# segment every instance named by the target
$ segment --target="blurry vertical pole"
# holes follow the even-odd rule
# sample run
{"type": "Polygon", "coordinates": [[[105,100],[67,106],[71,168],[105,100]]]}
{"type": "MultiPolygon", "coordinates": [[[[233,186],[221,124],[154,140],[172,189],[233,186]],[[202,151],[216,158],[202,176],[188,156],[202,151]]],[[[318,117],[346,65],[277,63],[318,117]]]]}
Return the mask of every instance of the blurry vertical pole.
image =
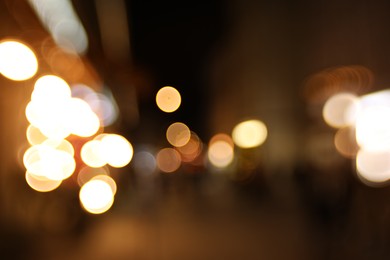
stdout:
{"type": "Polygon", "coordinates": [[[106,56],[110,61],[117,62],[125,62],[130,60],[130,42],[128,22],[126,10],[126,6],[123,0],[95,0],[98,20],[100,31],[103,50],[106,56]]]}
{"type": "Polygon", "coordinates": [[[138,112],[136,92],[131,79],[132,64],[130,44],[130,34],[128,22],[127,6],[124,0],[95,0],[95,4],[103,54],[110,68],[107,72],[111,75],[105,75],[111,78],[106,78],[109,87],[112,88],[113,95],[118,103],[122,122],[128,127],[134,127],[138,122],[138,112]]]}
{"type": "MultiPolygon", "coordinates": [[[[23,207],[32,196],[27,187],[24,180],[24,171],[21,166],[20,162],[19,152],[25,148],[25,130],[27,126],[27,121],[24,115],[24,109],[31,92],[33,80],[19,81],[11,81],[0,74],[0,84],[2,92],[0,98],[0,117],[1,121],[0,136],[1,149],[0,154],[0,230],[5,234],[15,227],[22,228],[31,222],[31,214],[29,214],[27,207],[23,207]]],[[[38,23],[33,16],[31,9],[25,1],[0,1],[0,33],[2,40],[9,37],[14,37],[31,45],[34,41],[26,41],[27,37],[23,39],[23,28],[34,28],[38,23]],[[23,22],[21,22],[21,18],[20,14],[23,14],[23,22]]]]}
{"type": "Polygon", "coordinates": [[[214,60],[212,81],[215,101],[213,105],[212,120],[211,124],[214,132],[224,131],[230,133],[234,125],[244,119],[256,117],[265,123],[269,131],[267,140],[260,149],[262,166],[268,172],[277,172],[289,173],[293,168],[295,152],[297,148],[296,132],[297,126],[296,117],[298,102],[297,87],[293,77],[294,62],[300,62],[293,59],[293,50],[290,43],[292,33],[290,31],[292,20],[288,13],[290,6],[277,2],[255,1],[245,0],[243,1],[231,1],[230,18],[232,25],[228,34],[222,50],[214,60]]]}
{"type": "Polygon", "coordinates": [[[85,54],[88,49],[88,39],[87,34],[79,18],[76,13],[70,0],[59,0],[55,1],[37,0],[27,0],[44,26],[50,33],[57,45],[66,50],[78,53],[79,54],[85,54]]]}

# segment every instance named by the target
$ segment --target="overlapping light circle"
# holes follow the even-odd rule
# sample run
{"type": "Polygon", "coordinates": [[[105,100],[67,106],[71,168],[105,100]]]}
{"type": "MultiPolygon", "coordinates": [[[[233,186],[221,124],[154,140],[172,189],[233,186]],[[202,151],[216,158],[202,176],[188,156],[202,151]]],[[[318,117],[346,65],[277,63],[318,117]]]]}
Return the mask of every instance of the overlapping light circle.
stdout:
{"type": "Polygon", "coordinates": [[[224,168],[231,164],[234,158],[234,147],[232,139],[227,135],[222,133],[216,135],[210,140],[208,150],[208,159],[210,163],[214,166],[218,168],[224,168]]]}
{"type": "Polygon", "coordinates": [[[127,139],[120,135],[116,134],[103,134],[98,136],[84,144],[81,150],[81,157],[85,164],[91,167],[97,168],[108,164],[113,167],[120,168],[125,166],[130,163],[133,156],[133,148],[131,144],[127,139]]]}
{"type": "Polygon", "coordinates": [[[79,194],[80,201],[84,209],[89,212],[93,214],[100,214],[106,212],[113,205],[114,199],[114,193],[110,184],[100,179],[92,179],[81,187],[79,194]]]}

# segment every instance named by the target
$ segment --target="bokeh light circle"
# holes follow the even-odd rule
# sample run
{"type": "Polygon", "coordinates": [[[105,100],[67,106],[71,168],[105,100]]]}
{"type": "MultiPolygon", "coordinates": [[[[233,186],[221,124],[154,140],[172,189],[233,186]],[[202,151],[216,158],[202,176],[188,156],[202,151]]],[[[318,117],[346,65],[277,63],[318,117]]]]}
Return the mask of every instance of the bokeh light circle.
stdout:
{"type": "Polygon", "coordinates": [[[359,108],[359,100],[357,96],[353,94],[349,93],[338,93],[327,100],[323,108],[322,114],[325,121],[328,125],[333,127],[338,128],[349,126],[354,124],[359,108]]]}
{"type": "Polygon", "coordinates": [[[120,135],[116,134],[105,134],[101,140],[101,146],[102,158],[107,161],[108,164],[113,167],[120,168],[125,166],[130,163],[133,156],[133,148],[131,144],[127,139],[120,135]]]}
{"type": "Polygon", "coordinates": [[[104,181],[99,179],[92,179],[92,180],[83,185],[80,190],[79,194],[79,198],[82,205],[85,210],[93,214],[100,214],[106,212],[112,205],[114,201],[114,195],[112,189],[110,185],[104,181]]]}
{"type": "Polygon", "coordinates": [[[171,148],[162,148],[157,154],[156,159],[158,168],[162,171],[168,173],[170,173],[174,172],[179,169],[179,168],[181,164],[181,159],[180,155],[175,149],[171,148]]]}
{"type": "Polygon", "coordinates": [[[169,143],[174,146],[177,147],[181,147],[187,144],[191,137],[191,132],[189,128],[185,124],[180,122],[176,122],[176,123],[171,124],[168,128],[166,132],[166,137],[169,143]]]}
{"type": "Polygon", "coordinates": [[[218,140],[211,143],[210,144],[208,150],[208,158],[210,163],[216,167],[221,168],[227,167],[233,160],[234,158],[234,150],[232,146],[227,142],[223,140],[218,140]]]}
{"type": "Polygon", "coordinates": [[[259,146],[266,140],[267,136],[267,129],[264,123],[258,120],[250,120],[239,123],[235,126],[233,130],[232,135],[233,140],[236,145],[242,148],[253,148],[259,146]]]}
{"type": "Polygon", "coordinates": [[[26,80],[33,77],[36,73],[38,69],[38,62],[36,57],[33,51],[23,43],[16,41],[4,41],[0,43],[0,73],[7,78],[12,80],[19,81],[26,80]]]}
{"type": "Polygon", "coordinates": [[[156,99],[157,106],[163,111],[169,113],[176,111],[179,107],[181,103],[181,96],[178,90],[170,86],[167,86],[162,88],[157,92],[156,99]]]}

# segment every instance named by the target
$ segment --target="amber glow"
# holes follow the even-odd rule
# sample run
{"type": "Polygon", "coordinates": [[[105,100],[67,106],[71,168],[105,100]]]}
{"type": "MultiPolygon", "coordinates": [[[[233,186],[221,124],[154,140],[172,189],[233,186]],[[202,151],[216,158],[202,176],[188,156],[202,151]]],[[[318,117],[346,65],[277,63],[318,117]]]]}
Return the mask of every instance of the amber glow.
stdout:
{"type": "Polygon", "coordinates": [[[182,161],[185,162],[190,162],[194,160],[200,154],[202,150],[202,144],[199,138],[196,134],[192,132],[189,140],[185,145],[177,148],[181,156],[182,161]]]}
{"type": "Polygon", "coordinates": [[[238,146],[242,148],[253,148],[259,146],[266,140],[267,136],[267,129],[264,123],[258,120],[249,120],[240,123],[234,127],[232,134],[233,142],[238,146]]]}
{"type": "Polygon", "coordinates": [[[169,113],[176,111],[179,107],[181,103],[181,98],[180,94],[175,88],[168,86],[161,88],[158,92],[156,96],[156,102],[158,107],[163,111],[169,113]]]}
{"type": "Polygon", "coordinates": [[[374,152],[362,149],[357,153],[356,163],[357,171],[359,175],[363,180],[374,183],[379,183],[387,181],[390,179],[390,151],[378,152],[374,152]]]}
{"type": "Polygon", "coordinates": [[[354,158],[356,155],[359,149],[359,147],[356,141],[355,129],[350,127],[345,127],[347,128],[342,128],[337,131],[334,138],[334,142],[336,149],[339,153],[345,157],[350,158],[354,158]]]}
{"type": "Polygon", "coordinates": [[[4,76],[12,80],[19,81],[26,80],[32,77],[36,74],[38,68],[38,64],[37,59],[33,51],[28,47],[21,42],[13,41],[5,41],[0,44],[0,73],[4,76]]]}
{"type": "Polygon", "coordinates": [[[82,186],[93,178],[99,175],[109,175],[109,169],[106,167],[94,168],[86,166],[85,165],[79,172],[77,176],[77,181],[80,187],[82,186]]]}
{"type": "Polygon", "coordinates": [[[223,141],[227,143],[232,147],[234,147],[234,143],[232,138],[228,135],[224,133],[220,133],[216,134],[210,139],[209,144],[210,145],[217,141],[223,141]]]}
{"type": "Polygon", "coordinates": [[[176,172],[174,171],[178,170],[181,164],[180,154],[174,149],[172,148],[164,148],[159,151],[156,157],[157,165],[160,170],[167,173],[176,172]]]}
{"type": "Polygon", "coordinates": [[[30,172],[26,172],[25,177],[27,184],[33,189],[40,192],[48,192],[54,190],[59,187],[62,182],[61,180],[51,180],[44,177],[39,177],[29,173],[30,172]]]}
{"type": "Polygon", "coordinates": [[[210,143],[208,150],[208,158],[210,163],[216,167],[221,168],[227,167],[233,160],[234,158],[234,152],[233,148],[228,142],[221,140],[217,140],[212,143],[210,143]]]}

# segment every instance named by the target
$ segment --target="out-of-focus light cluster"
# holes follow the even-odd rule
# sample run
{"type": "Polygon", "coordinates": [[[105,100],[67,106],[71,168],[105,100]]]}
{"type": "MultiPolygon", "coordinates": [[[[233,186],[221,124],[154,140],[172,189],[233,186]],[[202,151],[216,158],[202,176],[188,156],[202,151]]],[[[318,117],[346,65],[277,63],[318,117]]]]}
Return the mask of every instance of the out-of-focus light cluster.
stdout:
{"type": "Polygon", "coordinates": [[[343,156],[356,158],[356,168],[359,178],[364,182],[370,185],[377,185],[386,182],[390,180],[390,124],[388,118],[390,118],[390,90],[385,90],[358,97],[350,93],[339,93],[329,98],[323,108],[323,116],[326,123],[331,126],[337,128],[341,128],[337,132],[334,140],[336,148],[339,152],[343,156]]]}
{"type": "Polygon", "coordinates": [[[202,152],[203,145],[196,133],[192,132],[188,126],[183,123],[179,122],[175,122],[168,127],[166,131],[166,138],[168,142],[172,145],[172,148],[168,147],[163,148],[157,152],[156,157],[156,164],[159,170],[166,173],[171,173],[177,171],[183,163],[193,164],[202,152]]]}
{"type": "Polygon", "coordinates": [[[230,165],[234,160],[235,155],[234,152],[235,147],[234,144],[238,147],[242,149],[249,149],[261,146],[265,141],[267,137],[268,132],[266,127],[264,123],[259,120],[253,119],[240,122],[234,127],[231,135],[229,135],[222,133],[217,134],[212,137],[209,142],[208,157],[209,162],[214,166],[218,168],[224,168],[230,165]]]}
{"type": "MultiPolygon", "coordinates": [[[[94,215],[106,212],[113,204],[117,188],[115,181],[110,175],[109,167],[122,168],[129,164],[133,157],[133,145],[124,137],[117,134],[103,133],[103,128],[112,124],[118,118],[118,109],[108,90],[99,93],[84,84],[69,85],[65,80],[55,75],[44,75],[36,79],[30,100],[26,106],[25,114],[29,124],[26,130],[26,137],[30,146],[23,155],[23,164],[26,170],[25,177],[27,184],[33,189],[40,192],[48,192],[56,189],[77,171],[77,182],[80,187],[79,198],[83,208],[94,215]],[[72,145],[77,143],[77,149],[72,145]]],[[[165,137],[171,147],[165,147],[155,153],[147,149],[134,154],[134,170],[151,176],[158,170],[165,173],[173,173],[183,165],[189,169],[194,169],[199,166],[205,166],[206,160],[215,168],[223,169],[231,165],[235,158],[235,146],[244,149],[258,147],[267,139],[267,129],[263,122],[256,120],[248,120],[237,124],[230,135],[220,133],[211,138],[208,147],[202,142],[198,135],[182,122],[175,122],[168,126],[165,137]],[[203,152],[206,146],[208,152],[203,152]]],[[[18,41],[0,42],[0,72],[7,78],[18,81],[32,78],[38,70],[38,62],[33,51],[18,41]]],[[[160,89],[156,95],[157,107],[168,114],[177,110],[181,104],[181,95],[177,89],[168,86],[160,89]]],[[[49,23],[61,22],[62,17],[55,18],[40,18],[49,23]]],[[[30,1],[37,9],[42,4],[39,0],[30,1]]],[[[50,15],[44,10],[36,10],[42,15],[50,15]]],[[[75,32],[71,27],[69,37],[75,32]]],[[[45,25],[52,29],[52,25],[45,25]]]]}
{"type": "Polygon", "coordinates": [[[81,150],[81,157],[85,164],[89,166],[94,168],[98,168],[106,165],[107,164],[111,166],[116,168],[120,168],[125,166],[130,163],[133,156],[133,147],[127,139],[122,136],[115,134],[102,134],[97,136],[92,140],[89,141],[84,144],[81,150]]]}
{"type": "MultiPolygon", "coordinates": [[[[26,118],[30,124],[26,130],[26,137],[30,146],[23,154],[23,164],[26,170],[25,177],[27,184],[33,189],[40,192],[47,192],[52,191],[59,187],[63,181],[72,176],[78,167],[75,158],[75,149],[70,141],[82,141],[79,139],[95,137],[84,144],[81,150],[81,157],[86,166],[79,171],[77,180],[81,188],[79,196],[83,208],[90,213],[99,214],[108,210],[113,204],[116,191],[116,183],[109,175],[108,169],[105,165],[117,168],[125,167],[131,161],[133,154],[133,148],[129,141],[122,136],[115,134],[102,134],[94,136],[106,126],[112,124],[117,117],[118,113],[115,103],[110,95],[98,93],[85,85],[75,85],[72,89],[66,81],[56,75],[45,75],[38,78],[35,82],[30,101],[27,105],[25,111],[26,118]]],[[[18,41],[10,40],[0,42],[0,73],[11,80],[20,81],[32,78],[38,70],[38,62],[34,53],[30,48],[18,41]]],[[[59,17],[51,17],[53,21],[61,22],[59,17]]],[[[37,4],[41,1],[30,1],[37,4]]]]}
{"type": "Polygon", "coordinates": [[[92,110],[88,103],[81,99],[71,97],[71,90],[67,83],[62,79],[53,75],[48,75],[40,77],[36,82],[31,96],[31,100],[26,108],[26,116],[31,125],[37,128],[47,137],[51,139],[60,140],[65,138],[72,134],[82,137],[88,137],[93,135],[99,130],[100,126],[99,118],[92,110]]]}
{"type": "Polygon", "coordinates": [[[71,86],[71,91],[72,97],[78,98],[84,100],[89,105],[92,110],[98,117],[100,121],[100,125],[104,127],[108,126],[114,123],[118,117],[119,112],[115,101],[112,97],[111,93],[106,89],[102,92],[98,93],[91,88],[83,84],[76,84],[71,86]],[[109,93],[103,93],[107,91],[109,93]]]}
{"type": "MultiPolygon", "coordinates": [[[[259,120],[254,119],[241,122],[234,127],[231,136],[226,134],[221,133],[217,134],[211,138],[207,149],[206,158],[210,165],[218,169],[223,169],[231,165],[234,160],[234,144],[243,149],[254,148],[263,144],[267,137],[267,129],[264,123],[259,120]]],[[[182,163],[193,163],[196,161],[204,162],[202,150],[204,145],[196,134],[188,126],[181,122],[175,122],[168,127],[166,133],[166,139],[173,148],[164,148],[159,151],[156,156],[156,164],[160,171],[170,173],[177,171],[180,167],[182,163]],[[201,160],[196,159],[201,158],[201,160]]],[[[163,111],[169,113],[176,111],[179,107],[181,103],[181,96],[177,89],[168,86],[160,89],[156,95],[156,102],[158,107],[163,111]]],[[[145,153],[142,158],[144,160],[145,153]]]]}
{"type": "MultiPolygon", "coordinates": [[[[72,135],[81,138],[89,138],[95,135],[104,124],[105,117],[99,116],[96,111],[104,111],[105,106],[99,106],[94,102],[99,102],[96,92],[86,86],[76,85],[74,90],[62,79],[53,75],[47,75],[39,78],[36,82],[31,96],[31,100],[26,107],[26,116],[30,124],[26,132],[27,139],[32,146],[24,153],[23,162],[26,170],[26,182],[35,190],[43,192],[51,191],[59,187],[62,181],[70,177],[76,169],[76,162],[74,156],[75,151],[71,143],[65,139],[72,135]]],[[[108,165],[117,168],[125,167],[131,161],[133,154],[133,147],[127,139],[120,135],[104,133],[96,136],[83,145],[80,152],[81,159],[89,168],[84,167],[79,173],[78,181],[81,188],[79,197],[83,208],[90,213],[97,214],[105,212],[113,205],[116,188],[115,181],[107,175],[108,171],[101,167],[108,165]],[[96,167],[95,171],[89,170],[96,167]]]]}
{"type": "MultiPolygon", "coordinates": [[[[172,147],[166,147],[159,150],[154,157],[151,153],[143,151],[137,157],[136,169],[147,168],[151,174],[154,170],[146,167],[145,162],[147,161],[156,165],[161,172],[172,173],[178,170],[183,163],[190,164],[197,164],[197,159],[201,158],[203,148],[203,144],[197,134],[191,130],[187,125],[181,122],[174,122],[166,129],[166,139],[172,147]]],[[[180,106],[182,101],[180,93],[176,88],[169,86],[165,86],[156,93],[156,103],[158,108],[164,112],[169,113],[175,112],[180,106]]]]}

